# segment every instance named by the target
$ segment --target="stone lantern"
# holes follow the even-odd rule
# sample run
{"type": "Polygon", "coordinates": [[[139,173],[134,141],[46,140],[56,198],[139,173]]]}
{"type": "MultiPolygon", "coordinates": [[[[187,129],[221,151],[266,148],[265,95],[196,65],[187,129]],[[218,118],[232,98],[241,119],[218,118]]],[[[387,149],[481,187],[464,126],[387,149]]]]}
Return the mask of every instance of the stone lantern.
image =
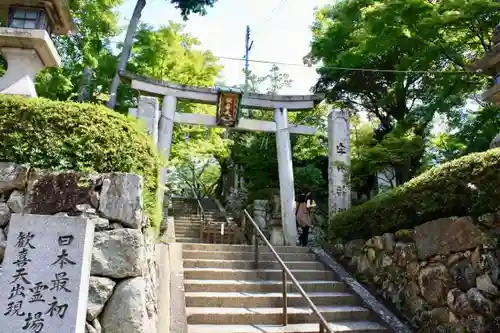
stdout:
{"type": "MultiPolygon", "coordinates": [[[[496,27],[492,37],[493,46],[491,50],[485,54],[482,58],[475,61],[470,67],[473,70],[479,72],[483,72],[494,77],[493,86],[482,94],[482,98],[490,101],[500,106],[500,23],[496,27]]],[[[500,147],[500,132],[492,141],[490,144],[490,148],[495,148],[500,147]]]]}
{"type": "Polygon", "coordinates": [[[37,73],[47,67],[59,67],[61,60],[49,35],[68,35],[74,27],[66,0],[0,0],[0,51],[7,63],[7,70],[5,74],[0,80],[0,93],[36,97],[34,80],[37,73]]]}

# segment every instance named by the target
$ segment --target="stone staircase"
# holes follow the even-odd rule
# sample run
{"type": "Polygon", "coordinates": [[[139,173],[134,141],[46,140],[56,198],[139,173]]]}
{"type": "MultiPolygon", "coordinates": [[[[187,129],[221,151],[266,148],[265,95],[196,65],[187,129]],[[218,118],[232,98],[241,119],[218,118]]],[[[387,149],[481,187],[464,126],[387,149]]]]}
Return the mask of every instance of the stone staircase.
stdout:
{"type": "MultiPolygon", "coordinates": [[[[188,333],[306,333],[319,332],[318,320],[288,278],[288,311],[289,325],[283,326],[282,301],[282,272],[272,253],[260,246],[260,270],[253,269],[253,246],[238,245],[183,244],[184,284],[188,333]]],[[[297,247],[276,247],[277,251],[328,322],[334,332],[367,333],[389,333],[388,329],[374,321],[375,317],[347,287],[344,283],[336,280],[334,273],[323,266],[307,248],[297,247]]]]}
{"type": "Polygon", "coordinates": [[[217,208],[210,204],[210,199],[203,199],[202,203],[204,210],[204,214],[206,223],[204,229],[203,235],[204,237],[203,242],[200,238],[202,234],[202,216],[197,214],[198,203],[195,199],[185,198],[172,198],[172,211],[174,219],[176,242],[183,243],[220,243],[227,244],[231,243],[232,234],[230,229],[225,229],[224,235],[221,235],[221,224],[225,224],[225,219],[218,210],[217,208]]]}
{"type": "Polygon", "coordinates": [[[201,216],[198,216],[196,212],[196,201],[183,198],[172,198],[172,214],[174,218],[174,222],[176,242],[185,243],[200,243],[200,233],[202,222],[201,216]]]}

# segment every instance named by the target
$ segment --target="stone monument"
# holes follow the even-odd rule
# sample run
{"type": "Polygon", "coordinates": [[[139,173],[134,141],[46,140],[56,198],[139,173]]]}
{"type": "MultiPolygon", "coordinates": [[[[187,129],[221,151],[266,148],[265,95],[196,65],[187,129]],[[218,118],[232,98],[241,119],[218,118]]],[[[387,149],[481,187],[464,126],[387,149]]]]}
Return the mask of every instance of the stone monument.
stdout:
{"type": "Polygon", "coordinates": [[[38,72],[47,67],[58,67],[61,61],[56,49],[50,37],[51,34],[66,35],[74,28],[66,0],[2,0],[0,4],[0,20],[4,26],[0,26],[0,51],[7,63],[7,70],[5,74],[0,80],[0,93],[7,94],[22,95],[32,97],[37,97],[34,82],[35,77],[38,72]]]}
{"type": "Polygon", "coordinates": [[[9,226],[9,233],[0,282],[0,333],[84,333],[86,321],[88,292],[94,233],[94,223],[87,218],[28,214],[24,215],[13,214],[9,226]]]}
{"type": "Polygon", "coordinates": [[[261,229],[263,230],[267,228],[267,224],[268,216],[267,217],[268,207],[269,203],[268,200],[255,200],[253,206],[254,206],[253,217],[254,221],[258,224],[261,229]]]}
{"type": "MultiPolygon", "coordinates": [[[[498,23],[492,37],[493,48],[482,57],[469,66],[473,71],[482,72],[492,76],[494,78],[493,82],[493,86],[483,93],[482,98],[490,101],[500,106],[500,24],[498,23]]],[[[490,148],[495,148],[500,147],[500,133],[495,137],[490,144],[490,148]]]]}
{"type": "Polygon", "coordinates": [[[330,217],[339,212],[350,208],[351,204],[351,194],[349,182],[350,166],[350,133],[348,115],[346,110],[330,110],[328,117],[328,134],[329,138],[328,157],[329,168],[328,169],[329,197],[328,212],[330,217]]]}

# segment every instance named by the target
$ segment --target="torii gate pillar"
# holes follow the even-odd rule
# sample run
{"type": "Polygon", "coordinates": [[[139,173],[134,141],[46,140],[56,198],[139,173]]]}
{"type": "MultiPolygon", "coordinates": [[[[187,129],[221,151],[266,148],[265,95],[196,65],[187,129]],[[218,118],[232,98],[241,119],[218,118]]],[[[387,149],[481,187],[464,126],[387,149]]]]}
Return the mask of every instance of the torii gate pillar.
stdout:
{"type": "Polygon", "coordinates": [[[288,130],[288,111],[284,108],[277,108],[274,115],[276,126],[276,142],[279,177],[281,213],[285,245],[293,246],[296,245],[297,235],[297,230],[294,209],[294,183],[290,134],[288,130]]]}

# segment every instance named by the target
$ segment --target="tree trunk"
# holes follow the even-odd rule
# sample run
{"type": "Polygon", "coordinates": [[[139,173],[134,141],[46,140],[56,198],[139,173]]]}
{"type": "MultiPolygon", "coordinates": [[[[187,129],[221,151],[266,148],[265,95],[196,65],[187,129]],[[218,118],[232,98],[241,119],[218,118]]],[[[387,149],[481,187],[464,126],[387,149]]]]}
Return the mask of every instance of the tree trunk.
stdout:
{"type": "Polygon", "coordinates": [[[93,69],[89,66],[85,66],[83,70],[81,82],[77,100],[80,102],[87,101],[91,100],[92,92],[92,88],[91,86],[93,73],[93,69]]]}
{"type": "Polygon", "coordinates": [[[215,196],[224,203],[223,193],[224,183],[224,175],[226,174],[227,170],[227,166],[226,159],[223,158],[218,161],[220,166],[220,174],[219,178],[217,182],[217,186],[215,190],[215,196]]]}
{"type": "Polygon", "coordinates": [[[109,94],[110,94],[110,98],[107,106],[112,109],[114,109],[116,105],[117,96],[117,92],[120,82],[119,71],[125,69],[127,63],[130,56],[134,38],[143,10],[146,4],[146,0],[137,0],[136,6],[135,6],[132,17],[130,20],[128,27],[121,54],[120,54],[116,70],[115,75],[111,84],[109,94]]]}

